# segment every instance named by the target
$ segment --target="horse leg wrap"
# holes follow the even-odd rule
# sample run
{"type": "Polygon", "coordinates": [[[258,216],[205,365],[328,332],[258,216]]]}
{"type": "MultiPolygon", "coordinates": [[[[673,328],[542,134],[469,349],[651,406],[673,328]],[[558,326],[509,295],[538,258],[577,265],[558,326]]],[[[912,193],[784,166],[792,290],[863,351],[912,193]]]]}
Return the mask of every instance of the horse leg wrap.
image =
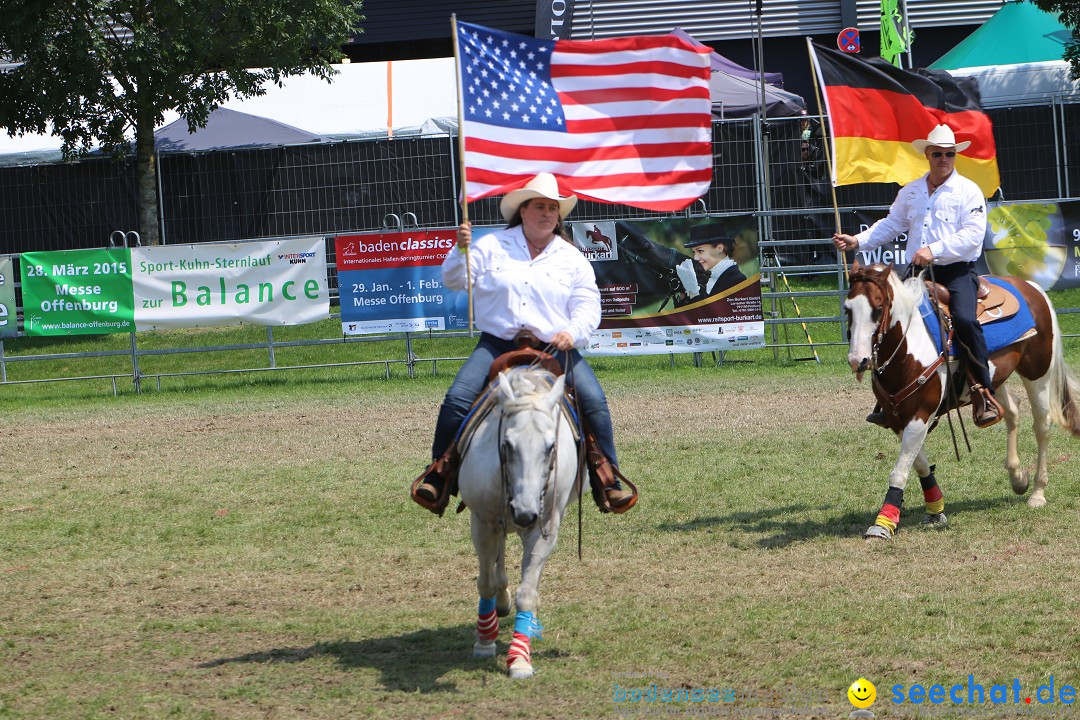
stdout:
{"type": "Polygon", "coordinates": [[[494,597],[490,598],[480,598],[478,609],[478,618],[476,632],[477,640],[482,643],[487,644],[496,641],[499,633],[498,620],[495,607],[496,603],[494,597]]]}
{"type": "Polygon", "coordinates": [[[900,511],[903,500],[903,490],[899,488],[891,487],[887,492],[885,500],[874,524],[884,527],[891,532],[895,533],[899,525],[900,511]]]}
{"type": "Polygon", "coordinates": [[[520,611],[516,614],[513,637],[508,653],[507,662],[510,668],[519,658],[531,666],[531,637],[541,638],[541,627],[532,612],[526,611],[520,611]]]}
{"type": "Polygon", "coordinates": [[[936,466],[931,466],[929,475],[925,477],[920,477],[920,482],[923,492],[926,511],[927,514],[934,515],[942,513],[944,509],[944,500],[943,495],[937,483],[934,473],[936,466]]]}

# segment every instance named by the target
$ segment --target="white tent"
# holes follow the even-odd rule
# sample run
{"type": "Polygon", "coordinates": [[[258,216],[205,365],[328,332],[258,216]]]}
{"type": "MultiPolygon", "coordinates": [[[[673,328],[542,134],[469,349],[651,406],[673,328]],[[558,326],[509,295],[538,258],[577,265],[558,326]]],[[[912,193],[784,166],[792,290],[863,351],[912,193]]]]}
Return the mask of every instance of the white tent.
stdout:
{"type": "Polygon", "coordinates": [[[1072,31],[1062,25],[1057,15],[1042,10],[1029,2],[1006,2],[989,19],[969,36],[932,64],[929,68],[946,70],[954,76],[968,76],[977,78],[984,106],[1024,103],[1045,103],[1055,97],[1080,98],[1080,84],[1069,80],[1069,65],[1061,58],[1072,31]]]}
{"type": "Polygon", "coordinates": [[[1031,103],[1044,104],[1055,97],[1074,102],[1080,101],[1080,83],[1069,79],[1070,65],[1061,59],[1048,61],[963,68],[948,70],[954,76],[969,76],[977,79],[983,104],[987,106],[1031,103]]]}

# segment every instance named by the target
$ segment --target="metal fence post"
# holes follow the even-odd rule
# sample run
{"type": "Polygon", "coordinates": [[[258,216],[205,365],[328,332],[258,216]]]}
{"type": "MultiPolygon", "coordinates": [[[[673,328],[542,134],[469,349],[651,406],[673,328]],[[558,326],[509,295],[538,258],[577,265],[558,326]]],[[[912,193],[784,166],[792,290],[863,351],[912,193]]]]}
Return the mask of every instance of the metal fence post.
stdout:
{"type": "Polygon", "coordinates": [[[136,394],[141,394],[141,376],[138,359],[136,332],[130,333],[133,382],[136,394]]]}
{"type": "Polygon", "coordinates": [[[268,353],[269,367],[276,369],[276,361],[275,348],[273,334],[273,327],[268,325],[267,328],[267,341],[268,353]]]}

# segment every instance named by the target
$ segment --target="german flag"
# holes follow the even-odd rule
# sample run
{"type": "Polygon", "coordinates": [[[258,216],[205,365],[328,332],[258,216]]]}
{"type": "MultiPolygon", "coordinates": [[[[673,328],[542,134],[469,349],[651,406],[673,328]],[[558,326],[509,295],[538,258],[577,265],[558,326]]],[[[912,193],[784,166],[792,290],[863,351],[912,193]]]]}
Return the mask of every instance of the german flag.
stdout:
{"type": "Polygon", "coordinates": [[[926,158],[909,145],[913,140],[926,138],[935,125],[945,124],[952,128],[958,142],[971,141],[971,146],[956,158],[956,167],[960,174],[974,181],[988,198],[1000,185],[991,121],[981,108],[978,87],[974,78],[955,78],[944,71],[919,69],[913,72],[900,69],[879,58],[867,60],[809,43],[820,86],[824,89],[825,103],[833,134],[832,175],[835,186],[869,182],[894,182],[905,184],[923,175],[928,169],[926,158]]]}

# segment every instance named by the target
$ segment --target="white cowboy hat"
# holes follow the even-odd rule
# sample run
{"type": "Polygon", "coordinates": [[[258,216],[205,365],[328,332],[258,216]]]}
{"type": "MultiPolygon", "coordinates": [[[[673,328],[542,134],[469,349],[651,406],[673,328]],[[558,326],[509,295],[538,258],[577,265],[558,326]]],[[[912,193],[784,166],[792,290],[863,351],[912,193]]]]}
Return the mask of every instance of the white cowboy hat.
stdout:
{"type": "Polygon", "coordinates": [[[917,152],[923,153],[927,147],[934,146],[946,148],[953,148],[957,152],[961,152],[966,149],[971,145],[971,141],[965,141],[957,144],[953,130],[948,125],[940,124],[933,129],[925,140],[919,139],[912,141],[911,144],[917,152]]]}
{"type": "Polygon", "coordinates": [[[559,212],[560,218],[565,218],[577,204],[577,197],[573,195],[564,197],[559,195],[557,180],[551,173],[543,172],[538,174],[523,187],[512,191],[503,197],[500,203],[500,211],[507,223],[523,203],[534,198],[541,197],[557,201],[559,205],[559,212]]]}

